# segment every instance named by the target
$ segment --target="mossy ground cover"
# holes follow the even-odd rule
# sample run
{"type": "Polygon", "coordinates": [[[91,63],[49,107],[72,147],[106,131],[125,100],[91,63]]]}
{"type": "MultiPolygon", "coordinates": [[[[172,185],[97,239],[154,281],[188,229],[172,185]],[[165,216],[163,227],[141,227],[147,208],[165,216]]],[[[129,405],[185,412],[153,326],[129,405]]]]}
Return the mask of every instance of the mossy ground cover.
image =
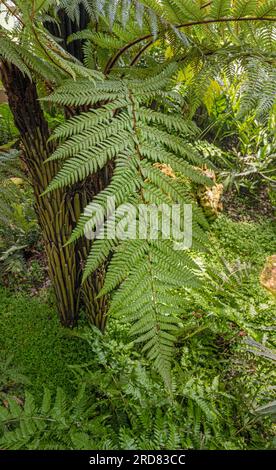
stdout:
{"type": "Polygon", "coordinates": [[[70,392],[74,386],[72,380],[72,375],[67,364],[75,364],[87,361],[91,352],[86,342],[74,337],[65,329],[61,327],[54,308],[44,303],[38,298],[31,298],[26,295],[12,293],[0,287],[0,342],[1,356],[13,356],[13,365],[32,382],[30,387],[34,393],[41,395],[44,386],[54,390],[59,386],[70,392]]]}

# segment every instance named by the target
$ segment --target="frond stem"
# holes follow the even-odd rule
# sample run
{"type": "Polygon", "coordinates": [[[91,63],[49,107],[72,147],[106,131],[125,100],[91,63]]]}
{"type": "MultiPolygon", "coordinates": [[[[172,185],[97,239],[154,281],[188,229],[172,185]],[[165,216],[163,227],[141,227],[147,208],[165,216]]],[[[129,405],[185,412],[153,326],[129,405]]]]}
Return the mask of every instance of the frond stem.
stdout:
{"type": "Polygon", "coordinates": [[[20,17],[21,16],[18,16],[12,8],[12,7],[7,4],[5,0],[2,0],[2,3],[10,14],[16,18],[21,24],[22,26],[26,26],[25,25],[23,21],[20,17]]]}
{"type": "MultiPolygon", "coordinates": [[[[187,23],[180,24],[175,26],[176,29],[186,28],[199,25],[204,25],[220,23],[238,22],[249,21],[276,21],[276,17],[263,17],[249,16],[247,17],[241,17],[237,18],[233,17],[215,19],[199,20],[187,23]]],[[[153,38],[153,34],[152,33],[140,37],[134,40],[127,44],[122,48],[112,57],[111,57],[106,66],[104,72],[107,76],[121,56],[123,54],[129,49],[139,43],[146,40],[153,38]]],[[[152,41],[153,44],[157,39],[152,41]]]]}

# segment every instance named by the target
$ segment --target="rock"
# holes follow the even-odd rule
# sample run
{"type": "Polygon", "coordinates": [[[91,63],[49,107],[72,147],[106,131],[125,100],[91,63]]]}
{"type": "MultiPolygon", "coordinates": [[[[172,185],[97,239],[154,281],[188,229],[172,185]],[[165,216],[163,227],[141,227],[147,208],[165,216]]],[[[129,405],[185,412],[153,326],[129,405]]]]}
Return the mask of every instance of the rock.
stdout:
{"type": "Polygon", "coordinates": [[[260,281],[261,285],[271,292],[275,297],[276,295],[276,255],[272,255],[266,259],[266,262],[260,276],[260,281]]]}
{"type": "MultiPolygon", "coordinates": [[[[217,217],[219,212],[223,211],[223,206],[221,201],[221,197],[223,192],[223,185],[215,182],[216,178],[215,173],[211,170],[207,169],[203,170],[198,168],[204,175],[208,177],[214,181],[214,185],[211,187],[200,185],[197,190],[197,198],[200,205],[203,209],[207,217],[212,218],[217,217]]],[[[171,166],[163,163],[156,163],[152,166],[159,169],[163,174],[173,179],[177,178],[171,166]]]]}
{"type": "Polygon", "coordinates": [[[207,217],[213,218],[217,217],[219,213],[223,210],[223,207],[221,199],[223,192],[223,185],[215,182],[216,178],[215,173],[211,170],[203,170],[203,173],[208,177],[214,181],[214,185],[212,187],[208,187],[203,185],[200,185],[197,191],[198,202],[203,209],[207,217]]]}
{"type": "Polygon", "coordinates": [[[17,186],[21,186],[24,185],[24,180],[21,178],[17,177],[13,177],[9,179],[11,180],[10,181],[17,186]]]}
{"type": "Polygon", "coordinates": [[[168,176],[174,179],[176,178],[176,176],[171,167],[172,166],[162,163],[155,163],[153,166],[156,168],[160,169],[161,172],[167,176],[168,176]]]}

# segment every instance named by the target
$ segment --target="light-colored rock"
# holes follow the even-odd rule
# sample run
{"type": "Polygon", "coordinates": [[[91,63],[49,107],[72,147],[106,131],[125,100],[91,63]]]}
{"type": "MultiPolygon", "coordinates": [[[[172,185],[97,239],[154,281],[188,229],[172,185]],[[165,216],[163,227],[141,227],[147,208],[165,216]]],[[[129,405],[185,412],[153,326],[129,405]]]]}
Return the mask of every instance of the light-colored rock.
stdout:
{"type": "Polygon", "coordinates": [[[21,178],[17,177],[13,177],[9,179],[11,180],[10,181],[17,186],[21,186],[24,185],[24,180],[21,178]]]}
{"type": "Polygon", "coordinates": [[[153,166],[156,168],[160,169],[161,172],[167,176],[168,176],[174,179],[176,178],[176,176],[171,167],[172,166],[162,163],[155,163],[153,166]]]}
{"type": "Polygon", "coordinates": [[[215,173],[211,170],[203,170],[204,175],[208,177],[213,180],[214,184],[212,187],[201,185],[198,189],[197,193],[198,199],[200,205],[203,209],[207,216],[212,218],[217,217],[219,213],[223,210],[223,207],[221,199],[223,192],[223,185],[216,183],[216,178],[215,173]]]}
{"type": "Polygon", "coordinates": [[[260,276],[260,281],[261,285],[271,292],[276,298],[276,255],[272,255],[266,259],[266,262],[260,276]]]}

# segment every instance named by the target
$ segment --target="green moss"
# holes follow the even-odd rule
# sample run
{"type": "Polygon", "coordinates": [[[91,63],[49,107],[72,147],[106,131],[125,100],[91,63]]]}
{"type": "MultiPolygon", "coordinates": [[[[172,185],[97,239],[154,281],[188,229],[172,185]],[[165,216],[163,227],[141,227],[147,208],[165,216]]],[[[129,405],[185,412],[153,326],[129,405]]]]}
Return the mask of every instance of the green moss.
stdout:
{"type": "Polygon", "coordinates": [[[26,375],[30,381],[32,392],[39,397],[43,391],[43,384],[54,391],[58,385],[70,393],[74,387],[72,374],[66,365],[85,362],[91,358],[91,350],[87,343],[78,338],[71,336],[69,331],[61,327],[56,314],[53,308],[43,303],[38,299],[31,299],[24,295],[15,295],[0,287],[0,344],[1,354],[8,357],[12,353],[14,364],[22,374],[26,375]]]}
{"type": "Polygon", "coordinates": [[[261,223],[235,222],[222,214],[211,227],[211,243],[213,244],[214,250],[229,259],[230,261],[238,258],[243,261],[250,262],[253,266],[262,267],[265,262],[266,257],[276,253],[276,222],[268,219],[261,223]]]}

